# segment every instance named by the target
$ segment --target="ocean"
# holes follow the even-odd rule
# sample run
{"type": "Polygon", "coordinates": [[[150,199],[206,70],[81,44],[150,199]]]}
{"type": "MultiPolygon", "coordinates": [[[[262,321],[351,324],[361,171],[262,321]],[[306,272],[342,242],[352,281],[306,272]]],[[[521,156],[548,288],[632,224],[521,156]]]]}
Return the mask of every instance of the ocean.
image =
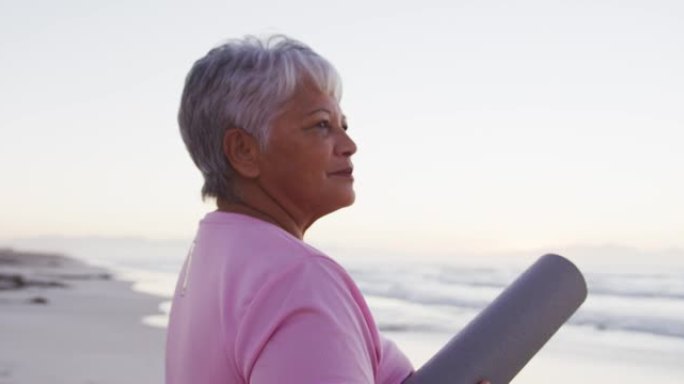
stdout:
{"type": "MultiPolygon", "coordinates": [[[[549,367],[559,370],[606,366],[605,370],[597,370],[596,375],[604,375],[612,365],[639,368],[638,374],[668,382],[684,382],[684,368],[680,367],[684,361],[684,268],[680,265],[623,266],[607,264],[581,267],[587,281],[589,292],[587,300],[542,350],[534,359],[546,364],[522,382],[539,382],[549,379],[549,367]]],[[[366,298],[380,330],[397,343],[417,367],[423,363],[472,319],[534,261],[534,257],[522,259],[472,258],[380,257],[360,254],[347,250],[338,257],[332,256],[349,271],[366,298]]],[[[14,242],[16,249],[57,250],[112,270],[118,278],[134,282],[134,289],[168,299],[160,305],[158,314],[152,313],[141,321],[151,326],[165,327],[170,304],[178,273],[185,258],[189,241],[158,242],[133,239],[53,239],[30,243],[14,242]]],[[[614,367],[611,374],[600,378],[613,382],[617,374],[614,367]]],[[[622,374],[636,376],[628,369],[622,369],[622,374]]],[[[579,381],[578,371],[569,376],[579,381]]],[[[553,382],[565,382],[554,377],[553,382]]]]}

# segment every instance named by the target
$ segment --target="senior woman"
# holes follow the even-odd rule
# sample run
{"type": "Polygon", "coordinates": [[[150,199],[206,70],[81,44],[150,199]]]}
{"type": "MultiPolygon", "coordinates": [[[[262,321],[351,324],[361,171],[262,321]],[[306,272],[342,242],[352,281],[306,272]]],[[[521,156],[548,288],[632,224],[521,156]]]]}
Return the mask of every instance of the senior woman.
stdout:
{"type": "Polygon", "coordinates": [[[318,218],[354,203],[352,156],[357,147],[348,134],[346,119],[339,106],[342,86],[337,72],[330,63],[303,44],[281,35],[264,40],[253,38],[231,41],[214,49],[195,63],[186,79],[179,114],[180,133],[192,158],[204,177],[203,196],[217,199],[217,210],[209,213],[201,221],[192,247],[181,272],[172,305],[167,336],[166,382],[170,384],[257,383],[400,383],[413,371],[410,363],[394,344],[381,336],[363,296],[346,271],[325,254],[302,241],[306,231],[318,218]]]}

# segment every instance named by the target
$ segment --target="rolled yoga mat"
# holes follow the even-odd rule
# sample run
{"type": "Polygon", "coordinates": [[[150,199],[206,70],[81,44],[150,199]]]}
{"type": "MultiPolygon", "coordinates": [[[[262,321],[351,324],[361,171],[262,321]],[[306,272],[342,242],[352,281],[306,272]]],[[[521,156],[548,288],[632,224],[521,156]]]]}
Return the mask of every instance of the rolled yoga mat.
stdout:
{"type": "Polygon", "coordinates": [[[431,359],[406,380],[403,384],[475,384],[482,380],[487,380],[494,384],[508,384],[514,377],[585,300],[587,293],[586,283],[581,273],[569,260],[555,254],[548,254],[541,257],[509,286],[487,307],[431,359]]]}

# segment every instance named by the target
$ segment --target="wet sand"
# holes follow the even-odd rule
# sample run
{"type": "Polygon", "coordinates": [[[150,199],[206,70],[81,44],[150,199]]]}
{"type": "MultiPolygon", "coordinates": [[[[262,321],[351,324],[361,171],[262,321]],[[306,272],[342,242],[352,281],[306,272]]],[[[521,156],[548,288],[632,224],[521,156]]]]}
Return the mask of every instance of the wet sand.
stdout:
{"type": "Polygon", "coordinates": [[[108,272],[59,255],[18,252],[0,248],[0,344],[0,384],[68,383],[72,384],[139,383],[161,383],[163,378],[164,329],[142,325],[141,318],[157,313],[161,298],[131,291],[129,283],[115,280],[108,272]]]}

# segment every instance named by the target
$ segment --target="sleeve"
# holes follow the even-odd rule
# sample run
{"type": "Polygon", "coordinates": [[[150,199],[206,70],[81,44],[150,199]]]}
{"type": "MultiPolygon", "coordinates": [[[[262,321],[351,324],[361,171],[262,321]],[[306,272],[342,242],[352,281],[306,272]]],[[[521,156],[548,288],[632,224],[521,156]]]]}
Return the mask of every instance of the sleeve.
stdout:
{"type": "Polygon", "coordinates": [[[377,356],[372,330],[369,326],[364,311],[357,303],[344,278],[326,263],[324,259],[310,258],[280,275],[277,279],[266,284],[258,293],[242,320],[235,346],[239,368],[246,382],[254,384],[289,383],[353,383],[374,383],[377,364],[377,356]]]}
{"type": "Polygon", "coordinates": [[[380,335],[382,352],[382,356],[376,377],[376,383],[385,384],[397,384],[402,382],[413,373],[413,368],[411,363],[408,359],[399,349],[394,342],[380,335]]]}

